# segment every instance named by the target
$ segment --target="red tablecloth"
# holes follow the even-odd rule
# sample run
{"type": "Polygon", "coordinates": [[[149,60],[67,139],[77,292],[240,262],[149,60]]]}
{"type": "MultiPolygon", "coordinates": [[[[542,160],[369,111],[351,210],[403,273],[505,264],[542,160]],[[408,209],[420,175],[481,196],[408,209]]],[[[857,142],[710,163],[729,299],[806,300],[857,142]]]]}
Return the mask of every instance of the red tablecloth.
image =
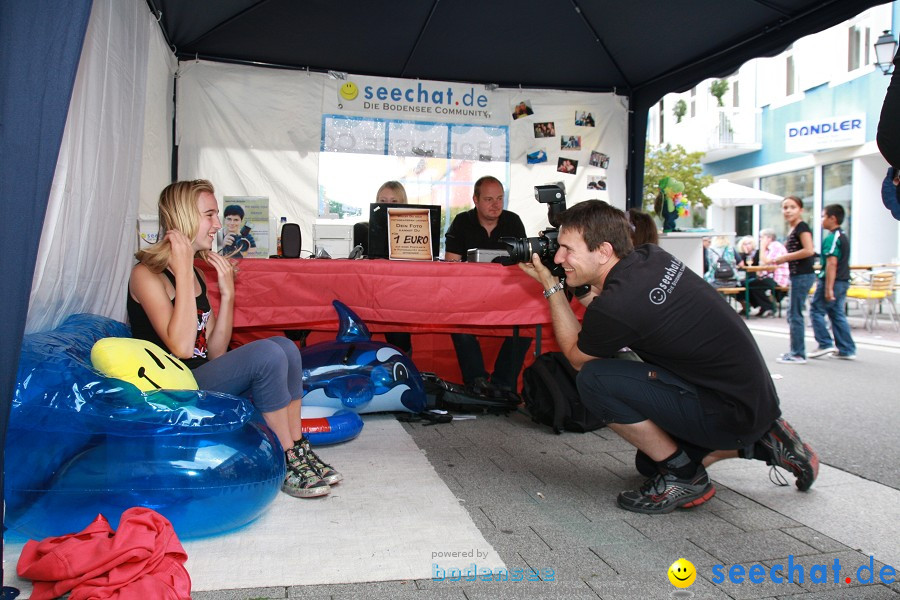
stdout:
{"type": "MultiPolygon", "coordinates": [[[[540,326],[541,351],[555,349],[548,304],[539,285],[517,267],[494,264],[325,259],[245,259],[240,261],[236,284],[234,323],[234,339],[239,343],[288,330],[304,329],[333,332],[337,330],[337,315],[331,303],[336,298],[356,312],[372,332],[407,331],[413,333],[413,358],[420,370],[433,371],[452,381],[461,381],[449,336],[436,334],[460,331],[475,333],[482,337],[486,364],[489,372],[502,337],[512,335],[513,327],[519,326],[521,335],[535,337],[540,326]]],[[[218,290],[214,271],[202,261],[197,261],[207,274],[210,300],[215,308],[218,304],[218,290]]],[[[314,335],[310,341],[329,339],[329,335],[314,335]]],[[[582,314],[583,308],[573,300],[578,315],[582,314]]]]}

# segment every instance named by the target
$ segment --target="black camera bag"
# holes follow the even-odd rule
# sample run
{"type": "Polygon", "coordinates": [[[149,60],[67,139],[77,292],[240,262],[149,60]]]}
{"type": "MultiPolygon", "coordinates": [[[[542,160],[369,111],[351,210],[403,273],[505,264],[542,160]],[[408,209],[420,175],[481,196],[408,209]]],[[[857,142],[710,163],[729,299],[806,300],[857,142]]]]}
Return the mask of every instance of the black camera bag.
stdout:
{"type": "Polygon", "coordinates": [[[430,372],[422,372],[421,374],[426,395],[426,408],[444,410],[454,412],[490,414],[505,414],[516,410],[521,400],[517,394],[511,392],[508,396],[502,398],[477,395],[466,389],[463,385],[443,380],[435,374],[430,372]]]}
{"type": "Polygon", "coordinates": [[[522,396],[527,410],[535,422],[551,426],[555,434],[560,434],[563,430],[582,433],[596,430],[606,425],[603,420],[587,410],[580,400],[576,384],[577,373],[562,352],[548,352],[539,356],[532,365],[524,370],[522,396]]]}

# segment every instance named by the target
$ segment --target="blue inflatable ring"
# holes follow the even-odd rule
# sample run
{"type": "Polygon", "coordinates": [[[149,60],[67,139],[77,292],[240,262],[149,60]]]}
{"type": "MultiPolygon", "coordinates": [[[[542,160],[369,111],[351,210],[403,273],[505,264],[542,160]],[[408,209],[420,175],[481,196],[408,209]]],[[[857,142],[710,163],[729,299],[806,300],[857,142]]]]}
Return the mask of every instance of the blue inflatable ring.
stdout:
{"type": "Polygon", "coordinates": [[[131,335],[126,325],[104,317],[83,314],[71,316],[56,330],[24,336],[5,446],[5,526],[34,540],[80,531],[101,512],[116,529],[121,513],[133,506],[150,507],[169,519],[181,539],[218,534],[245,525],[259,516],[279,493],[286,469],[280,444],[249,400],[215,392],[163,390],[144,393],[129,383],[99,375],[91,366],[90,351],[96,339],[131,335]]]}
{"type": "Polygon", "coordinates": [[[302,410],[302,432],[309,440],[311,445],[316,446],[334,444],[351,440],[358,436],[362,429],[364,424],[361,418],[357,413],[344,409],[336,411],[332,408],[303,405],[302,410]]]}

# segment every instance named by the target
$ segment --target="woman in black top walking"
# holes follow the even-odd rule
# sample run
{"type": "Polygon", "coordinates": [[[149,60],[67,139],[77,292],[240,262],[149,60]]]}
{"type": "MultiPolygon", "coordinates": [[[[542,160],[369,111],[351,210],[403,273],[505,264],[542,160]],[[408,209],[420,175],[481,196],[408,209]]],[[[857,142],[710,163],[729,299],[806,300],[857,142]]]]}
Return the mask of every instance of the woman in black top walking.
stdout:
{"type": "Polygon", "coordinates": [[[790,351],[777,358],[779,363],[798,364],[806,364],[806,357],[804,336],[805,332],[805,324],[803,312],[810,290],[816,281],[813,266],[815,253],[811,228],[802,219],[803,201],[795,196],[788,196],[783,200],[782,209],[785,220],[791,228],[785,244],[788,253],[774,259],[774,264],[788,263],[790,271],[790,286],[788,320],[790,331],[790,351]]]}

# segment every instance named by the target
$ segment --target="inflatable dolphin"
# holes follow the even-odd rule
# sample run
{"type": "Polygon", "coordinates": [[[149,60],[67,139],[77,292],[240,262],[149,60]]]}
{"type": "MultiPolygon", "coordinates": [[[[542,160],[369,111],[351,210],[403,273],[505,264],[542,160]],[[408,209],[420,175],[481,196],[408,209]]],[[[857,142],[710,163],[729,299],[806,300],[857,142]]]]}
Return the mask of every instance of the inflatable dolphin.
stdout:
{"type": "Polygon", "coordinates": [[[303,365],[303,406],[316,406],[350,410],[360,413],[395,411],[422,412],[425,408],[426,398],[421,376],[410,358],[393,346],[382,342],[373,342],[366,326],[354,312],[341,302],[334,300],[333,304],[339,316],[339,329],[335,341],[317,343],[301,349],[303,365]]]}

